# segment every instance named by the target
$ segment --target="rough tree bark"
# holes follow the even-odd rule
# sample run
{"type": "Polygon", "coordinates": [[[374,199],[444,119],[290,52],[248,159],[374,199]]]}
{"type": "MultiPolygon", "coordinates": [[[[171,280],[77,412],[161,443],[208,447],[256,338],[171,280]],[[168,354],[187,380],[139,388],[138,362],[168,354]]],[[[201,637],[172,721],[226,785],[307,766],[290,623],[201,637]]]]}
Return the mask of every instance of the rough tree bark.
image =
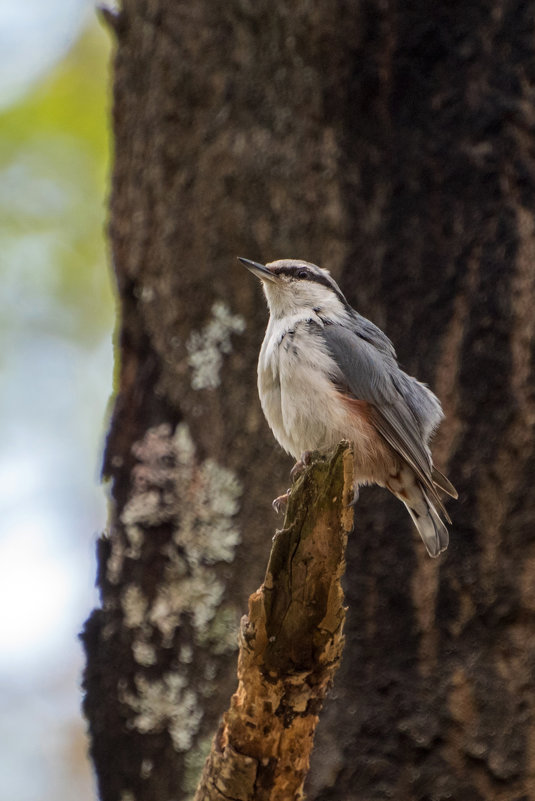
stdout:
{"type": "Polygon", "coordinates": [[[293,801],[303,798],[303,786],[308,772],[315,731],[324,700],[342,656],[345,611],[341,579],[344,571],[347,537],[353,526],[353,453],[348,443],[342,443],[330,458],[321,457],[308,468],[292,490],[283,527],[276,535],[263,584],[249,599],[249,613],[241,621],[238,666],[238,687],[218,729],[194,801],[293,801]]]}
{"type": "Polygon", "coordinates": [[[99,545],[99,584],[103,600],[86,625],[85,707],[102,801],[179,799],[192,795],[210,738],[235,686],[236,630],[246,597],[262,580],[273,522],[268,504],[286,485],[289,462],[276,448],[260,413],[253,374],[266,314],[259,289],[234,261],[237,254],[262,261],[299,256],[330,268],[354,305],[388,332],[406,369],[429,382],[442,398],[448,417],[436,441],[435,458],[460,490],[448,553],[437,563],[427,558],[402,507],[381,491],[363,492],[348,554],[346,652],[319,728],[307,797],[323,801],[535,799],[535,494],[534,304],[535,300],[534,1],[507,0],[394,4],[388,0],[309,2],[124,0],[118,16],[114,85],[115,154],[110,231],[120,310],[118,392],[104,459],[111,495],[109,532],[99,545]]]}

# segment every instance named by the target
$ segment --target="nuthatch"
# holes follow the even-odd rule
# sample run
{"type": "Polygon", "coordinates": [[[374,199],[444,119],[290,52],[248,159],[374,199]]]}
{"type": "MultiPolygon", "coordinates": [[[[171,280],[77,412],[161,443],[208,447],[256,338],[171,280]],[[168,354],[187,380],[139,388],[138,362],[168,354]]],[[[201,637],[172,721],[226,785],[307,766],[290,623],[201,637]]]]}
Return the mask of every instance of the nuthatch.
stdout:
{"type": "Polygon", "coordinates": [[[448,547],[449,533],[441,517],[451,523],[436,488],[456,498],[457,492],[446,477],[434,468],[428,442],[443,417],[440,401],[426,386],[400,369],[392,343],[380,329],[353,309],[328,271],[310,263],[298,260],[279,260],[266,265],[240,258],[241,262],[261,280],[271,314],[258,361],[258,388],[262,408],[268,423],[280,445],[297,460],[309,451],[330,449],[344,438],[354,444],[355,499],[360,485],[375,483],[386,488],[404,503],[431,557],[436,557],[448,547]]]}

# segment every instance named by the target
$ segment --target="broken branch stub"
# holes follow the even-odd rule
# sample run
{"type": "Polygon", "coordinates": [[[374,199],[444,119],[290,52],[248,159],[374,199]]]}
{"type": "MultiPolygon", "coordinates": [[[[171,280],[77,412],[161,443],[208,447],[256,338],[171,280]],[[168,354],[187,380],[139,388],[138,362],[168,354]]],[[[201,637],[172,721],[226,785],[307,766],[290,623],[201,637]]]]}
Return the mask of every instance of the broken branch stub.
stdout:
{"type": "Polygon", "coordinates": [[[350,443],[342,442],[330,457],[317,457],[294,485],[289,500],[283,530],[275,534],[264,583],[249,599],[249,613],[242,619],[238,665],[238,686],[213,742],[194,801],[292,801],[303,798],[303,786],[308,770],[314,734],[323,701],[340,661],[343,646],[344,600],[340,581],[344,571],[347,536],[353,526],[353,455],[350,443]]]}

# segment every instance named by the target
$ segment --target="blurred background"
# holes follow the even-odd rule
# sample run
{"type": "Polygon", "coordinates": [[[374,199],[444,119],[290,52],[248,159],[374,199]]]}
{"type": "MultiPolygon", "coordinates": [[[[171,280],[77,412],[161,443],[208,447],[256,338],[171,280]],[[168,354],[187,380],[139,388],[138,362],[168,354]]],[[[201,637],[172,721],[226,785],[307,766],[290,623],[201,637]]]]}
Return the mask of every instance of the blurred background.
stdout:
{"type": "Polygon", "coordinates": [[[1,394],[0,435],[0,711],[0,801],[39,801],[94,798],[93,780],[86,753],[85,725],[80,716],[82,653],[77,635],[96,600],[94,545],[97,533],[105,526],[105,493],[99,485],[99,470],[112,378],[113,299],[104,236],[110,143],[108,122],[110,37],[97,20],[93,4],[87,0],[0,0],[0,278],[2,349],[0,357],[1,394]]]}

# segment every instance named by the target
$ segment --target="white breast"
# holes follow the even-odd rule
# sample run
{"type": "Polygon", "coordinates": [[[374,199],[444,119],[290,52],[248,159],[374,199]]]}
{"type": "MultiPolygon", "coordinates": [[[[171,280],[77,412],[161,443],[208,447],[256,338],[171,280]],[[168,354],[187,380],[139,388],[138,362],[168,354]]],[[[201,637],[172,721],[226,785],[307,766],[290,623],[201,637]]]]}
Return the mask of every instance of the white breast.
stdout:
{"type": "Polygon", "coordinates": [[[321,339],[306,319],[297,317],[276,321],[270,320],[261,350],[258,367],[258,386],[262,409],[276,438],[283,448],[297,459],[305,450],[322,450],[332,447],[347,434],[347,412],[339,401],[332,379],[338,372],[337,366],[326,350],[321,339]]]}

